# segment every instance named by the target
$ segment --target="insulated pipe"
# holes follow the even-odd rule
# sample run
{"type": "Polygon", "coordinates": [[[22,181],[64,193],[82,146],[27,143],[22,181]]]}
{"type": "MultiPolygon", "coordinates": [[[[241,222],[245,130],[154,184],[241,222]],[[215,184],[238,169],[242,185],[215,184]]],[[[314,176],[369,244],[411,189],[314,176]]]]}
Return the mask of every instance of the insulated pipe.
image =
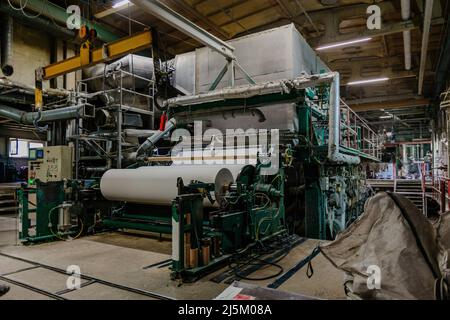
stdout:
{"type": "Polygon", "coordinates": [[[155,130],[139,129],[124,129],[124,133],[126,137],[138,137],[136,138],[148,137],[154,135],[154,134],[159,132],[159,130],[155,130]]]}
{"type": "Polygon", "coordinates": [[[315,75],[303,75],[294,79],[288,80],[267,81],[259,83],[255,85],[245,85],[232,88],[224,88],[195,95],[174,97],[169,99],[164,102],[164,107],[174,108],[182,106],[192,106],[197,104],[221,101],[228,99],[241,99],[250,98],[259,95],[273,94],[286,93],[286,94],[290,93],[293,89],[300,90],[326,83],[330,83],[334,76],[334,72],[315,75]]]}
{"type": "Polygon", "coordinates": [[[176,126],[176,122],[175,118],[172,118],[166,123],[165,128],[163,131],[159,131],[156,133],[147,138],[145,142],[139,146],[139,147],[136,152],[136,157],[138,157],[144,153],[146,151],[154,147],[157,141],[158,141],[165,135],[169,132],[176,126]]]}
{"type": "Polygon", "coordinates": [[[64,40],[66,40],[72,43],[76,43],[72,31],[64,27],[57,25],[52,21],[44,18],[38,17],[28,19],[24,19],[24,15],[22,14],[20,10],[15,10],[10,7],[7,2],[6,4],[0,3],[0,11],[12,17],[12,18],[19,19],[20,23],[26,26],[36,29],[41,30],[45,30],[46,33],[53,35],[64,40]]]}
{"type": "Polygon", "coordinates": [[[340,153],[339,147],[340,145],[340,88],[339,73],[335,71],[331,87],[330,99],[329,118],[329,127],[328,150],[328,159],[332,162],[352,164],[359,164],[361,159],[357,156],[353,156],[340,153]]]}
{"type": "MultiPolygon", "coordinates": [[[[15,81],[10,80],[12,79],[6,78],[0,78],[0,88],[11,89],[17,89],[18,91],[16,92],[26,94],[34,97],[35,93],[34,92],[35,88],[34,87],[15,81]]],[[[70,92],[69,90],[57,89],[50,88],[43,90],[44,92],[43,96],[46,97],[48,96],[65,98],[65,97],[69,96],[70,92]]]]}
{"type": "Polygon", "coordinates": [[[5,76],[11,76],[14,71],[12,64],[11,65],[13,52],[12,48],[13,42],[13,20],[11,16],[7,15],[2,15],[1,18],[2,19],[1,23],[1,27],[2,32],[1,37],[1,67],[2,71],[5,76]]]}
{"type": "Polygon", "coordinates": [[[0,116],[7,118],[22,124],[29,125],[33,125],[36,121],[41,122],[46,122],[71,119],[88,117],[92,117],[95,115],[94,111],[94,107],[85,105],[81,106],[74,106],[50,110],[40,112],[27,112],[14,108],[8,106],[0,105],[0,116]]]}
{"type": "MultiPolygon", "coordinates": [[[[235,109],[227,111],[220,111],[222,110],[212,111],[208,112],[207,118],[209,119],[215,116],[220,116],[225,120],[234,121],[235,118],[243,116],[249,116],[256,117],[259,123],[265,122],[267,119],[264,113],[260,109],[256,108],[248,108],[246,109],[235,109]]],[[[189,119],[194,120],[201,119],[205,119],[205,114],[200,112],[194,112],[189,112],[189,119]]]]}
{"type": "MultiPolygon", "coordinates": [[[[404,57],[405,69],[410,71],[411,67],[411,34],[410,30],[405,30],[404,32],[403,30],[404,52],[404,57]]],[[[402,19],[405,21],[410,19],[410,0],[401,0],[401,11],[402,19]]]]}
{"type": "Polygon", "coordinates": [[[422,92],[425,72],[427,56],[428,47],[429,39],[429,35],[431,23],[433,7],[433,0],[426,0],[425,3],[424,19],[423,28],[422,38],[421,53],[419,71],[418,91],[418,95],[422,95],[422,92]]]}
{"type": "MultiPolygon", "coordinates": [[[[10,0],[19,6],[23,6],[23,3],[26,3],[26,9],[33,11],[49,18],[64,25],[66,25],[69,20],[69,17],[73,16],[74,12],[61,7],[49,1],[43,0],[29,0],[25,1],[15,0],[10,0]]],[[[102,24],[91,21],[82,17],[81,18],[81,24],[86,25],[91,29],[95,29],[97,33],[97,38],[105,42],[111,42],[119,38],[112,29],[102,24]]]]}

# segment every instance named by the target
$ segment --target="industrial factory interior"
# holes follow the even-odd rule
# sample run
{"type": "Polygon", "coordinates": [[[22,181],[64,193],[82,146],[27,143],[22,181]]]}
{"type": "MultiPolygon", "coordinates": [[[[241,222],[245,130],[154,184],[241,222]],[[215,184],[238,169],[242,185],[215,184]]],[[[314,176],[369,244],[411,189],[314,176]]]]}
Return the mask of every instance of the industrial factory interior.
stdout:
{"type": "MultiPolygon", "coordinates": [[[[448,170],[450,129],[450,0],[4,0],[0,0],[0,307],[5,300],[174,300],[178,301],[261,300],[227,310],[232,315],[271,315],[269,300],[405,300],[450,300],[450,175],[448,170]]],[[[197,309],[186,304],[177,314],[213,316],[215,310],[197,309]]]]}

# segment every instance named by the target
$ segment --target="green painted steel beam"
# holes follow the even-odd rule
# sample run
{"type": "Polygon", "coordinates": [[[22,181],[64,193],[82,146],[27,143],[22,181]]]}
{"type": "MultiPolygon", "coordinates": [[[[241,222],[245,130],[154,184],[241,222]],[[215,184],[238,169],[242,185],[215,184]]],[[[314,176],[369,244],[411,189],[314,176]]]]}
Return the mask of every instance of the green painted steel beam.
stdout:
{"type": "MultiPolygon", "coordinates": [[[[42,15],[52,19],[61,24],[66,25],[67,22],[72,13],[66,13],[66,8],[61,7],[54,4],[49,1],[43,0],[28,0],[26,3],[26,9],[32,10],[42,15]]],[[[81,18],[81,23],[87,25],[90,29],[93,28],[97,31],[97,37],[101,40],[105,42],[110,42],[116,40],[120,38],[112,29],[101,24],[96,22],[90,21],[82,17],[81,18]]],[[[18,6],[22,5],[18,0],[12,0],[18,6]]]]}

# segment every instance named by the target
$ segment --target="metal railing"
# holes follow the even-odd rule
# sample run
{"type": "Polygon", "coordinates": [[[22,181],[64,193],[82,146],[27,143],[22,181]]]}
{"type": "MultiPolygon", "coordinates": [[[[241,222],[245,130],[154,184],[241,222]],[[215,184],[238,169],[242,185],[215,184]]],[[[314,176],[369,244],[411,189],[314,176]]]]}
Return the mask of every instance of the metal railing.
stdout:
{"type": "Polygon", "coordinates": [[[426,166],[425,162],[421,162],[417,163],[420,169],[420,174],[419,179],[398,179],[397,170],[395,160],[393,166],[393,173],[392,177],[393,181],[393,192],[401,194],[408,198],[421,197],[421,208],[424,215],[427,216],[428,212],[427,201],[427,197],[431,197],[431,193],[429,190],[430,184],[426,182],[428,181],[431,183],[431,179],[427,179],[427,173],[426,166]],[[420,187],[420,191],[414,191],[414,187],[420,187]],[[411,188],[411,191],[404,191],[409,188],[411,188]],[[399,185],[399,181],[402,182],[399,185]]]}
{"type": "Polygon", "coordinates": [[[440,212],[443,213],[450,209],[450,178],[440,175],[438,176],[433,173],[430,186],[431,190],[431,197],[440,204],[440,212]]]}
{"type": "Polygon", "coordinates": [[[356,150],[366,155],[370,158],[377,160],[381,160],[381,138],[369,125],[366,120],[357,115],[346,103],[341,100],[341,130],[340,145],[346,148],[356,150]]]}

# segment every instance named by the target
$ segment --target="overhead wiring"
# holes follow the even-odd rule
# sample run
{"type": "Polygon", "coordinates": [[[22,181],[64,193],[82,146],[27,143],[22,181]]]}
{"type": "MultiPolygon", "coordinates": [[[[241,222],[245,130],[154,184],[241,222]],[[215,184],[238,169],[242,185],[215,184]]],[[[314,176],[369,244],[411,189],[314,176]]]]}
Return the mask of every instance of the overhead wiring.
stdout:
{"type": "Polygon", "coordinates": [[[15,7],[11,2],[11,0],[7,0],[9,5],[13,10],[20,11],[26,17],[32,19],[36,18],[43,14],[45,8],[46,9],[48,5],[48,0],[43,2],[40,11],[35,15],[30,15],[25,12],[26,6],[27,8],[28,2],[30,0],[24,0],[24,2],[23,4],[23,0],[19,0],[19,7],[15,7]]]}
{"type": "MultiPolygon", "coordinates": [[[[7,0],[9,5],[13,10],[20,11],[24,9],[24,5],[23,7],[21,4],[20,2],[20,7],[15,7],[11,2],[11,0],[7,0]]],[[[25,5],[26,7],[26,4],[25,5]]]]}

